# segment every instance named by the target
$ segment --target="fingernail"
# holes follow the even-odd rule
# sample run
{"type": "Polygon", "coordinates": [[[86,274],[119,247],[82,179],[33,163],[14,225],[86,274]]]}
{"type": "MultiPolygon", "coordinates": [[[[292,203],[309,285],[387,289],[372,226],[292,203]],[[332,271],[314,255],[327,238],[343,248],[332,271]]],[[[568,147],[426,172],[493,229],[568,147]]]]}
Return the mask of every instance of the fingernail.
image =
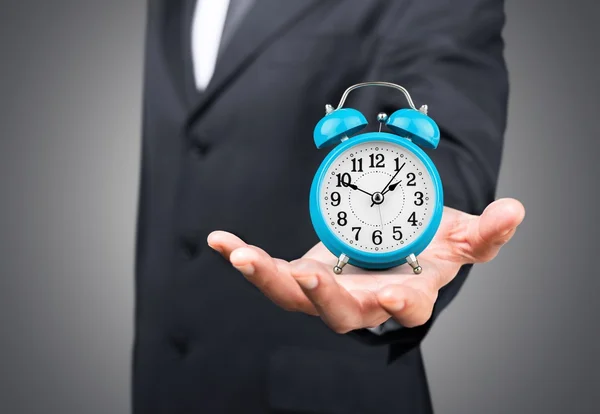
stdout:
{"type": "Polygon", "coordinates": [[[251,264],[244,264],[246,265],[236,266],[235,267],[236,269],[242,273],[247,276],[251,276],[254,274],[255,270],[254,266],[251,264]]]}
{"type": "Polygon", "coordinates": [[[406,303],[402,300],[389,300],[384,302],[386,307],[392,311],[396,312],[400,311],[404,308],[405,304],[406,303]]]}
{"type": "Polygon", "coordinates": [[[209,243],[208,242],[208,246],[212,249],[221,254],[223,253],[222,249],[220,247],[212,245],[209,243]]]}
{"type": "Polygon", "coordinates": [[[313,275],[314,276],[305,276],[297,277],[295,278],[299,285],[305,289],[311,290],[317,287],[318,285],[318,281],[317,277],[313,275]]]}

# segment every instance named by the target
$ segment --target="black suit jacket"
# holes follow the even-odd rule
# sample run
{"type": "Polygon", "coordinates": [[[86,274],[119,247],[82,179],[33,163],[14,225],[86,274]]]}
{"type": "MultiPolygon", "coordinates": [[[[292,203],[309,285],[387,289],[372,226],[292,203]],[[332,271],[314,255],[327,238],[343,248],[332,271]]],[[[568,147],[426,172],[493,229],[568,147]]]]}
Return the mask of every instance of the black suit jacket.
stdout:
{"type": "MultiPolygon", "coordinates": [[[[439,149],[428,152],[438,167],[444,184],[445,205],[478,214],[493,198],[499,167],[507,103],[507,77],[502,54],[503,1],[490,0],[394,0],[296,1],[258,0],[236,32],[217,63],[213,79],[204,94],[194,92],[189,47],[193,1],[150,0],[148,12],[143,119],[143,159],[139,213],[136,276],[136,333],[134,351],[134,410],[136,414],[221,413],[430,413],[431,406],[419,345],[442,308],[453,298],[468,273],[465,267],[451,284],[442,289],[431,322],[415,329],[402,329],[379,337],[365,330],[345,335],[334,334],[316,317],[282,311],[267,300],[223,259],[206,247],[205,238],[212,229],[228,229],[282,259],[296,259],[318,241],[309,220],[308,195],[313,174],[328,151],[315,149],[311,134],[327,103],[336,104],[346,86],[365,80],[383,80],[406,85],[418,105],[427,103],[443,134],[439,149]]],[[[407,106],[401,93],[378,88],[365,88],[351,95],[348,105],[361,110],[374,125],[376,113],[407,106]]]]}

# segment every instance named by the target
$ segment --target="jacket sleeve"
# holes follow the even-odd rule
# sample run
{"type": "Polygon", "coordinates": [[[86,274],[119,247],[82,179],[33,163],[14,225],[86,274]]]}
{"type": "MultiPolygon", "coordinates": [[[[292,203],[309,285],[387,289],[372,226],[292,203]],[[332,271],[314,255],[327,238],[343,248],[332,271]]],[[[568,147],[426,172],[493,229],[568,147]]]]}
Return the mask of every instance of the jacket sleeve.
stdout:
{"type": "MultiPolygon", "coordinates": [[[[498,0],[427,0],[429,1],[391,2],[375,33],[369,67],[365,71],[365,80],[383,80],[401,84],[408,89],[417,107],[423,104],[429,105],[429,114],[439,125],[441,132],[439,148],[427,152],[434,162],[442,179],[446,206],[479,215],[494,198],[500,164],[507,109],[508,89],[508,78],[503,55],[504,45],[501,34],[505,19],[503,2],[498,0]]],[[[455,279],[441,290],[431,320],[423,326],[409,329],[403,328],[377,335],[367,330],[356,331],[352,333],[372,344],[394,344],[401,353],[419,345],[436,318],[455,296],[466,278],[471,266],[464,266],[455,279]]],[[[379,111],[389,113],[408,104],[400,92],[383,88],[363,88],[352,103],[372,120],[379,111]]]]}

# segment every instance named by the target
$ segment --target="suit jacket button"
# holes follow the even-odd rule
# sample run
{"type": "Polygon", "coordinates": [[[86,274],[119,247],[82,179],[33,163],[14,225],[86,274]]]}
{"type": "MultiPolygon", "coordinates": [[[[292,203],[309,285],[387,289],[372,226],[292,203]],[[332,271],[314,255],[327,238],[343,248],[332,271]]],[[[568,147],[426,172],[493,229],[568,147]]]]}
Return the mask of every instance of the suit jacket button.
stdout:
{"type": "Polygon", "coordinates": [[[171,343],[176,352],[182,357],[184,357],[188,354],[190,350],[190,346],[189,341],[184,338],[180,337],[174,337],[171,339],[171,343]]]}
{"type": "Polygon", "coordinates": [[[200,254],[200,245],[198,241],[198,237],[190,235],[191,236],[186,236],[181,239],[181,248],[184,255],[187,259],[192,259],[196,257],[200,254]]]}
{"type": "Polygon", "coordinates": [[[191,149],[193,153],[200,157],[205,157],[209,152],[211,148],[210,144],[207,143],[200,140],[193,140],[191,144],[191,149]]]}

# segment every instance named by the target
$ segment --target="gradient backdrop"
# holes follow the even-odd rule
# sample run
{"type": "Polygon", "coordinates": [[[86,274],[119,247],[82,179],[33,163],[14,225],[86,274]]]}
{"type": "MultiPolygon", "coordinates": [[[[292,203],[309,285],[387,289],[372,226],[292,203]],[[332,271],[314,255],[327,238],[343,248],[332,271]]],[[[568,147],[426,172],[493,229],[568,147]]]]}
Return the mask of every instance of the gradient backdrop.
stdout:
{"type": "MultiPolygon", "coordinates": [[[[0,24],[0,413],[60,413],[121,414],[129,411],[130,360],[133,314],[133,255],[139,158],[141,86],[145,1],[13,1],[1,1],[0,24]]],[[[600,173],[600,92],[599,1],[513,0],[507,2],[508,24],[505,31],[512,86],[508,134],[498,195],[520,198],[527,208],[527,217],[516,237],[492,264],[476,267],[460,296],[439,320],[423,346],[435,407],[439,414],[486,413],[600,413],[600,370],[597,310],[600,273],[595,265],[599,253],[596,195],[600,173]]]]}

